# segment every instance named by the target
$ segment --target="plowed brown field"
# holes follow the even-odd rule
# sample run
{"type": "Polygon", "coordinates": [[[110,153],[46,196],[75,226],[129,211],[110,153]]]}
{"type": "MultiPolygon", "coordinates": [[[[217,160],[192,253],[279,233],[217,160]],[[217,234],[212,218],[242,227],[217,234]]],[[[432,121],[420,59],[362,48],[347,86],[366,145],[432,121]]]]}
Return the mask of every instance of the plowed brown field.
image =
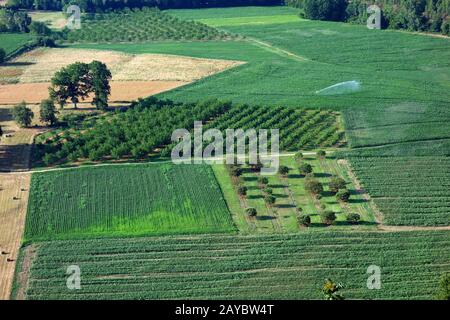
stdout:
{"type": "MultiPolygon", "coordinates": [[[[146,97],[166,91],[188,84],[188,82],[176,81],[111,81],[111,95],[109,101],[112,102],[128,102],[142,97],[146,97]]],[[[0,85],[0,104],[15,104],[24,101],[35,104],[48,97],[48,88],[51,84],[44,82],[42,83],[30,83],[14,84],[0,85]]],[[[89,102],[92,100],[88,98],[85,102],[89,102]]]]}

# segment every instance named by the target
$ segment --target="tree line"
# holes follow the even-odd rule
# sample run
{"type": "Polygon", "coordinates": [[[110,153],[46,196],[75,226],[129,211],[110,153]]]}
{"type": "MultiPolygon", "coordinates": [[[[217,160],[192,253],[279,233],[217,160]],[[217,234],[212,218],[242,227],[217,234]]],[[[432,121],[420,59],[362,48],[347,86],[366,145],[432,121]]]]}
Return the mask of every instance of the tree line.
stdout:
{"type": "Polygon", "coordinates": [[[161,9],[173,9],[196,8],[219,7],[254,6],[281,5],[285,1],[281,0],[130,0],[126,1],[120,0],[8,0],[7,6],[17,8],[22,8],[40,10],[61,10],[72,4],[78,5],[83,12],[101,12],[107,10],[113,10],[127,8],[157,7],[161,9]]]}
{"type": "Polygon", "coordinates": [[[422,31],[439,32],[446,35],[450,35],[450,0],[351,0],[285,0],[287,5],[303,9],[302,15],[308,19],[334,21],[341,21],[365,24],[369,16],[366,9],[371,5],[376,4],[382,9],[382,28],[405,29],[413,31],[422,31]]]}

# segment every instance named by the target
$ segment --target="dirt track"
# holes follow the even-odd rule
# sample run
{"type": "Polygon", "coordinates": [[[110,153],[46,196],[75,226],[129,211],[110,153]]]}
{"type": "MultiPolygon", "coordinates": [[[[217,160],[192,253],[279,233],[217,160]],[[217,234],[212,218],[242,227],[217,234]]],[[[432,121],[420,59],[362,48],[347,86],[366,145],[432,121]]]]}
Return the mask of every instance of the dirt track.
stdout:
{"type": "Polygon", "coordinates": [[[11,291],[13,281],[16,262],[21,242],[24,226],[28,199],[30,179],[31,175],[27,173],[18,175],[0,174],[0,251],[4,254],[0,254],[0,300],[8,299],[11,291]]]}
{"type": "MultiPolygon", "coordinates": [[[[23,233],[28,201],[29,187],[31,174],[26,172],[17,172],[16,174],[4,173],[0,173],[0,300],[8,299],[11,291],[14,275],[15,267],[23,233]]],[[[37,129],[22,129],[17,127],[12,120],[10,114],[10,109],[7,107],[0,107],[0,124],[5,135],[0,139],[0,170],[7,171],[16,171],[27,170],[29,167],[29,159],[31,143],[35,134],[40,131],[37,129]]]]}

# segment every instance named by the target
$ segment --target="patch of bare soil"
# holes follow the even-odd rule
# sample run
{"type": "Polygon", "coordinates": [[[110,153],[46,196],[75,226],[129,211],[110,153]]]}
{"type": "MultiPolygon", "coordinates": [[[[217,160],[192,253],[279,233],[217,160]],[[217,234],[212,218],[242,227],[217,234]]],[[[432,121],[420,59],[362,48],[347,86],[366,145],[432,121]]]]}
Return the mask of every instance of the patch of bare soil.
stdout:
{"type": "Polygon", "coordinates": [[[0,252],[0,300],[9,299],[14,277],[15,267],[21,243],[24,227],[27,208],[31,174],[27,173],[21,174],[0,174],[0,252]]]}
{"type": "Polygon", "coordinates": [[[10,297],[16,300],[26,300],[26,291],[28,287],[29,280],[31,267],[37,253],[37,249],[36,245],[28,245],[23,251],[23,260],[18,273],[17,280],[17,284],[18,288],[15,297],[10,297]]]}
{"type": "Polygon", "coordinates": [[[113,51],[67,48],[38,48],[16,58],[4,65],[0,66],[0,83],[26,83],[49,82],[54,74],[63,67],[75,62],[81,62],[88,63],[94,60],[103,61],[111,71],[113,81],[174,81],[191,82],[214,74],[244,63],[239,61],[196,58],[181,56],[157,54],[144,54],[134,55],[113,51]]]}
{"type": "MultiPolygon", "coordinates": [[[[146,97],[170,90],[187,84],[190,82],[176,81],[113,81],[110,83],[111,87],[111,91],[110,102],[128,102],[142,97],[146,97]]],[[[48,90],[50,83],[45,82],[41,83],[27,83],[0,85],[0,104],[7,105],[20,103],[22,101],[33,104],[40,103],[42,99],[47,99],[49,95],[48,90]]],[[[89,98],[84,101],[89,102],[93,100],[89,98]]]]}

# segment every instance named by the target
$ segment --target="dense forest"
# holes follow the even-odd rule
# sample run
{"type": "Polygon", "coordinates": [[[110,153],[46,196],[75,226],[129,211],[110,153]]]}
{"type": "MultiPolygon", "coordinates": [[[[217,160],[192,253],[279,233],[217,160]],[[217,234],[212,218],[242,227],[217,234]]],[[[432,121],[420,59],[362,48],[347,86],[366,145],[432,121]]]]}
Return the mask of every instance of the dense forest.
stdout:
{"type": "Polygon", "coordinates": [[[126,7],[131,8],[153,7],[157,7],[161,9],[182,8],[195,8],[218,7],[252,6],[279,5],[283,4],[284,0],[126,0],[128,1],[120,0],[8,0],[8,6],[12,7],[42,10],[60,10],[71,4],[79,5],[82,11],[91,12],[105,11],[111,9],[121,9],[126,7]]]}
{"type": "Polygon", "coordinates": [[[405,29],[413,31],[423,31],[440,32],[450,36],[450,0],[351,0],[285,0],[287,5],[303,9],[306,18],[321,20],[344,21],[358,23],[366,23],[368,16],[367,9],[369,5],[376,4],[382,9],[382,25],[384,28],[401,29],[405,29]]]}

